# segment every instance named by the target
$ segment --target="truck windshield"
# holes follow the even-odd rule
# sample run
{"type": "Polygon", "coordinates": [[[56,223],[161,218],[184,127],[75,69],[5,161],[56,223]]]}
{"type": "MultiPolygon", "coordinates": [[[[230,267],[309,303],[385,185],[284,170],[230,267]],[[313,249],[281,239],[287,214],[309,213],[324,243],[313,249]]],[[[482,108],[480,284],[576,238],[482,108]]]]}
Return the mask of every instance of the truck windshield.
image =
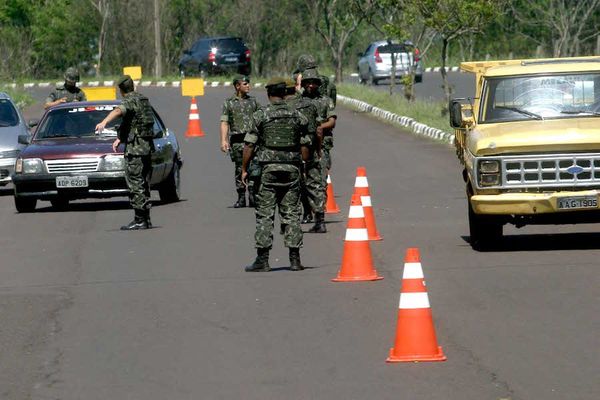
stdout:
{"type": "Polygon", "coordinates": [[[532,119],[574,118],[581,117],[600,116],[600,72],[595,73],[550,75],[546,76],[530,76],[487,78],[484,96],[484,106],[481,113],[481,123],[493,123],[532,119]]]}

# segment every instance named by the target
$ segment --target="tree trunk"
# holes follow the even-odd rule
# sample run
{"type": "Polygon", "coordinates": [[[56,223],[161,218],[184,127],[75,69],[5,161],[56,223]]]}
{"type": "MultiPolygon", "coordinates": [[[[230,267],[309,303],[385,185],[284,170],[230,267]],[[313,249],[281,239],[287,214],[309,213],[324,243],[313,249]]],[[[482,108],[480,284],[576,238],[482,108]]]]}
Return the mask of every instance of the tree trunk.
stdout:
{"type": "MultiPolygon", "coordinates": [[[[396,53],[392,50],[391,54],[392,62],[391,76],[390,79],[391,79],[389,92],[390,96],[392,96],[394,92],[396,77],[396,53]]],[[[387,43],[391,43],[391,41],[387,43]]],[[[389,47],[393,49],[391,46],[389,47]]]]}
{"type": "Polygon", "coordinates": [[[160,24],[160,11],[159,0],[154,0],[154,36],[155,58],[155,77],[159,79],[162,75],[162,49],[161,45],[160,24]]]}
{"type": "Polygon", "coordinates": [[[449,112],[448,108],[451,96],[451,89],[449,83],[447,79],[446,64],[448,45],[449,44],[448,39],[444,37],[442,40],[442,44],[441,61],[442,63],[440,71],[442,76],[444,92],[445,92],[446,102],[442,109],[442,115],[444,116],[449,112]]]}

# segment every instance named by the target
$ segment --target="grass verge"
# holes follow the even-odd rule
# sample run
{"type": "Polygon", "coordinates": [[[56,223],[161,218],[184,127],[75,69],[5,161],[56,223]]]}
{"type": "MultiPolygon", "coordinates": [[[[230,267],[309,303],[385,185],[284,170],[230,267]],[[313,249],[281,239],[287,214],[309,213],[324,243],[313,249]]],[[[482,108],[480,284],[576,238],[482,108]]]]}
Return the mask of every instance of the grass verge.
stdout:
{"type": "Polygon", "coordinates": [[[336,86],[339,94],[359,100],[401,116],[404,116],[412,118],[419,122],[434,128],[440,129],[446,132],[451,132],[447,117],[442,117],[441,113],[443,106],[443,102],[424,101],[416,100],[412,103],[405,100],[401,93],[395,94],[391,97],[388,91],[378,90],[367,86],[355,84],[341,84],[336,86]]]}

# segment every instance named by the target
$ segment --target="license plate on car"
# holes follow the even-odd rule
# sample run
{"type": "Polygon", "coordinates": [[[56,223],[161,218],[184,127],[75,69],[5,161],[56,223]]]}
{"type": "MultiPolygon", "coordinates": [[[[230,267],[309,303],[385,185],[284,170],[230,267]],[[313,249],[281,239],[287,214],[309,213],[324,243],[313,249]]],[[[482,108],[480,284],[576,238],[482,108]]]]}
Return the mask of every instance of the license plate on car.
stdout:
{"type": "Polygon", "coordinates": [[[237,61],[237,57],[226,57],[225,60],[227,62],[235,62],[237,61]]]}
{"type": "Polygon", "coordinates": [[[77,188],[88,187],[89,185],[87,176],[57,176],[56,179],[56,188],[77,188]]]}
{"type": "Polygon", "coordinates": [[[598,201],[597,196],[578,196],[576,197],[566,197],[558,199],[558,209],[579,209],[594,208],[598,208],[598,201]]]}

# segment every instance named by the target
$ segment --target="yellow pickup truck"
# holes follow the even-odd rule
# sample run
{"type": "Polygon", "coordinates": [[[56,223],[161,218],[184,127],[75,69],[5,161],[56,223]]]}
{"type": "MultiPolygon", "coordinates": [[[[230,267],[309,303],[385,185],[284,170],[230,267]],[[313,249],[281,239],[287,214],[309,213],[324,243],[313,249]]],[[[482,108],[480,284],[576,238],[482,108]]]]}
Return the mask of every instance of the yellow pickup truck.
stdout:
{"type": "Polygon", "coordinates": [[[498,243],[503,234],[503,225],[509,223],[519,227],[530,224],[566,224],[599,222],[600,166],[600,57],[575,57],[569,58],[467,62],[461,64],[461,71],[475,74],[476,92],[473,98],[453,99],[450,103],[450,124],[455,130],[455,144],[458,157],[463,167],[463,175],[466,185],[470,234],[470,243],[474,249],[486,249],[498,243]]]}

